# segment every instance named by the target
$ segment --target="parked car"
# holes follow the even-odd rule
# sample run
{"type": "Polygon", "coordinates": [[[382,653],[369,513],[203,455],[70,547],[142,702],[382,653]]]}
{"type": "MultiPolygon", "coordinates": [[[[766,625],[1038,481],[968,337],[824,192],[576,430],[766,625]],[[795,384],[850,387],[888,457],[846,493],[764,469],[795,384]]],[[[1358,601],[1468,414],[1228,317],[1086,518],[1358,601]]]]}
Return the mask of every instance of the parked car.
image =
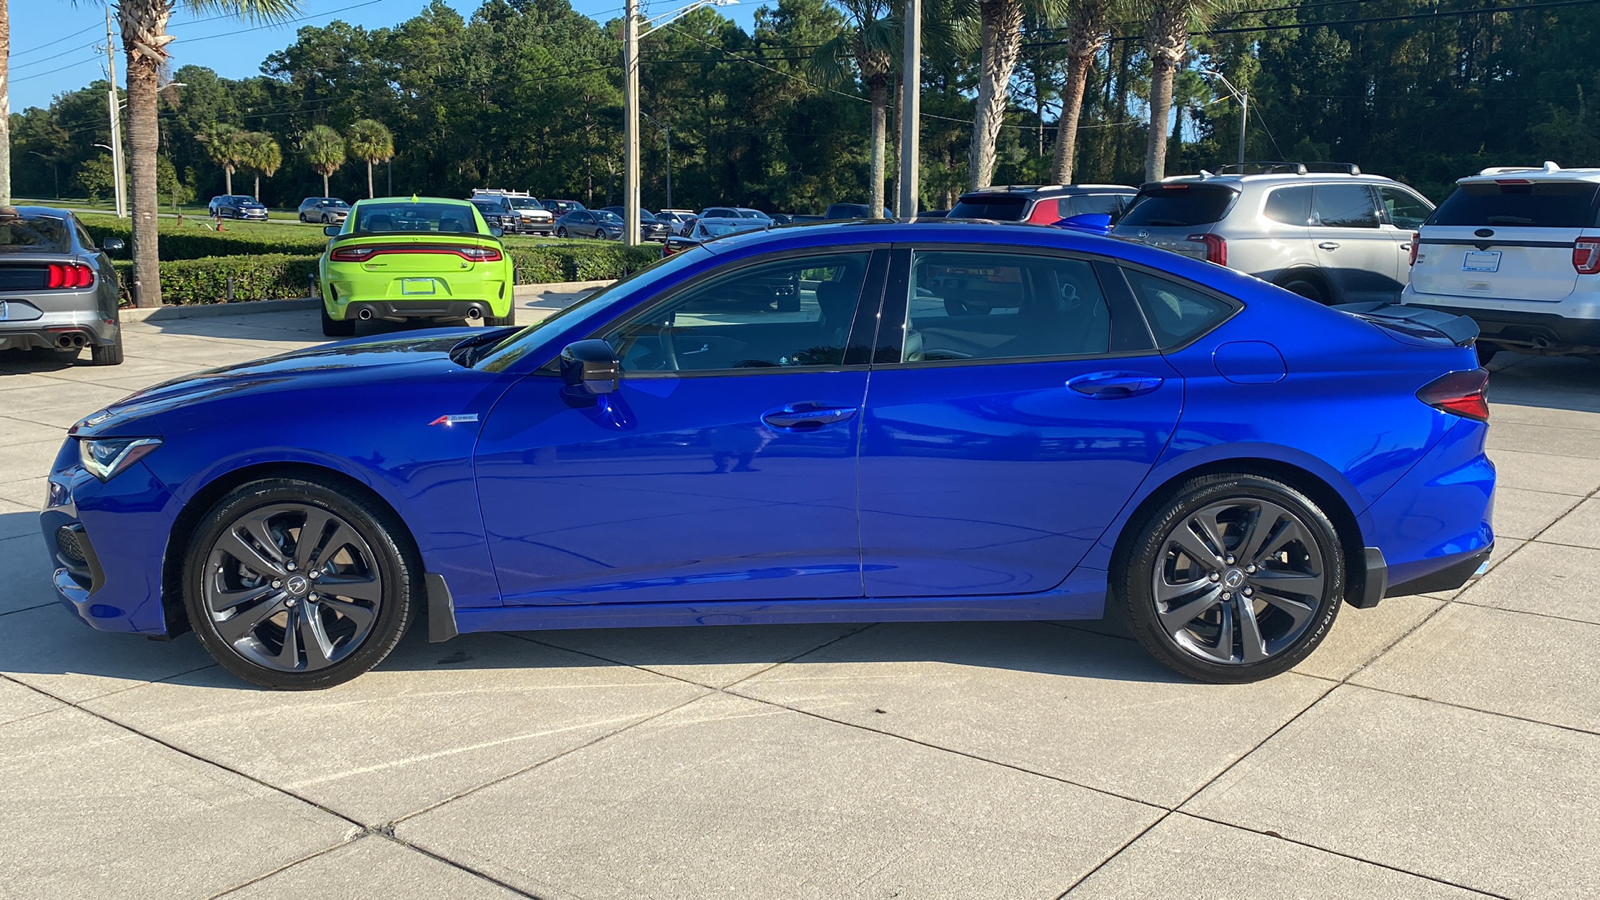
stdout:
{"type": "Polygon", "coordinates": [[[771,217],[762,211],[746,207],[708,207],[699,214],[698,218],[739,219],[751,219],[760,220],[770,225],[772,221],[771,217]]]}
{"type": "Polygon", "coordinates": [[[622,218],[613,213],[603,210],[590,210],[578,209],[567,213],[556,220],[556,233],[558,237],[590,238],[606,240],[621,240],[624,224],[622,218]]]}
{"type": "Polygon", "coordinates": [[[946,215],[951,218],[986,219],[1011,222],[1030,222],[1048,225],[1073,216],[1089,214],[1110,215],[1115,222],[1131,204],[1139,191],[1135,187],[1109,184],[1040,185],[1024,185],[991,187],[963,194],[946,215]]]}
{"type": "Polygon", "coordinates": [[[882,218],[886,220],[895,218],[887,207],[882,207],[882,216],[873,216],[871,205],[852,203],[834,203],[828,207],[822,218],[829,221],[882,218]]]}
{"type": "Polygon", "coordinates": [[[1432,213],[1433,205],[1414,190],[1389,178],[1361,173],[1357,166],[1339,163],[1272,162],[1222,167],[1217,174],[1172,177],[1141,187],[1136,203],[1116,224],[1114,235],[1242,271],[1321,303],[1396,301],[1405,283],[1412,235],[1417,223],[1432,213]]]}
{"type": "Polygon", "coordinates": [[[735,217],[731,218],[696,218],[686,235],[670,236],[663,246],[663,258],[718,238],[744,232],[765,230],[771,227],[766,222],[756,219],[735,217]]]}
{"type": "Polygon", "coordinates": [[[322,299],[322,326],[325,336],[344,337],[354,334],[357,320],[483,321],[496,327],[513,323],[513,265],[500,240],[502,230],[486,221],[473,203],[460,200],[412,197],[359,200],[343,225],[323,228],[332,239],[319,260],[318,275],[322,299]]]}
{"type": "Polygon", "coordinates": [[[522,229],[523,218],[502,195],[481,195],[472,197],[469,201],[477,210],[488,224],[499,228],[505,233],[519,233],[522,229]]]}
{"type": "Polygon", "coordinates": [[[662,209],[655,213],[657,219],[667,223],[673,234],[682,234],[686,233],[687,224],[695,218],[695,214],[692,210],[680,209],[662,209]]]}
{"type": "Polygon", "coordinates": [[[88,347],[93,365],[118,365],[124,356],[119,320],[119,282],[107,251],[122,251],[125,243],[117,238],[107,238],[99,248],[73,214],[67,210],[37,206],[0,207],[0,350],[49,350],[75,355],[88,347]]]}
{"type": "Polygon", "coordinates": [[[471,200],[483,197],[501,197],[519,217],[514,230],[518,233],[531,233],[549,235],[553,233],[555,217],[539,200],[528,193],[499,189],[474,189],[471,200]]]}
{"type": "Polygon", "coordinates": [[[254,220],[265,220],[269,217],[266,207],[251,197],[243,195],[222,195],[212,198],[208,205],[209,213],[212,217],[254,220]]]}
{"type": "Polygon", "coordinates": [[[306,197],[297,209],[297,216],[300,222],[314,222],[326,225],[342,223],[350,210],[349,204],[339,198],[325,197],[306,197]]]}
{"type": "Polygon", "coordinates": [[[1396,226],[1412,228],[1410,280],[1402,295],[1402,303],[1470,316],[1483,332],[1477,347],[1485,363],[1500,349],[1538,355],[1600,355],[1600,168],[1563,169],[1551,161],[1540,167],[1497,167],[1458,180],[1456,189],[1425,222],[1396,226]]]}
{"type": "Polygon", "coordinates": [[[542,201],[543,206],[557,219],[569,212],[576,210],[582,210],[586,208],[583,203],[573,200],[547,199],[542,201]]]}
{"type": "Polygon", "coordinates": [[[1093,619],[1113,607],[1156,658],[1192,679],[1247,683],[1291,669],[1320,645],[1343,607],[1369,608],[1387,596],[1450,590],[1467,582],[1491,554],[1494,468],[1484,454],[1487,409],[1470,319],[1380,304],[1359,315],[1314,305],[1242,274],[1132,243],[1060,229],[932,222],[835,225],[736,235],[679,254],[600,291],[538,327],[376,336],[190,375],[114,403],[78,423],[52,466],[42,524],[61,601],[93,628],[162,637],[190,630],[228,672],[270,688],[320,688],[351,679],[382,661],[425,607],[431,641],[477,631],[815,621],[1093,619]],[[965,315],[938,286],[944,277],[976,272],[1011,296],[985,315],[965,315]],[[774,302],[793,289],[797,310],[774,302]]]}
{"type": "MultiPolygon", "coordinates": [[[[640,231],[641,239],[647,241],[665,241],[671,234],[670,227],[648,211],[641,208],[640,213],[640,231]]],[[[604,207],[603,211],[609,212],[625,223],[624,213],[625,209],[621,206],[604,207]]]]}
{"type": "Polygon", "coordinates": [[[790,224],[800,224],[825,221],[825,217],[820,215],[804,214],[789,214],[790,224]]]}

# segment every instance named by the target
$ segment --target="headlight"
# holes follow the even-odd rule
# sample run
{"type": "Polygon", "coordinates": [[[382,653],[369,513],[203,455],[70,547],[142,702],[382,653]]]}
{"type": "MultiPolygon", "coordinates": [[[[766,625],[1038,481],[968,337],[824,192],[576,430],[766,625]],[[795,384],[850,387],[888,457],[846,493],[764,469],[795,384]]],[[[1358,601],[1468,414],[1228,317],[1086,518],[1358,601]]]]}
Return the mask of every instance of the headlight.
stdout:
{"type": "Polygon", "coordinates": [[[80,460],[84,468],[104,483],[161,445],[162,441],[157,438],[115,438],[111,439],[80,439],[80,460]]]}

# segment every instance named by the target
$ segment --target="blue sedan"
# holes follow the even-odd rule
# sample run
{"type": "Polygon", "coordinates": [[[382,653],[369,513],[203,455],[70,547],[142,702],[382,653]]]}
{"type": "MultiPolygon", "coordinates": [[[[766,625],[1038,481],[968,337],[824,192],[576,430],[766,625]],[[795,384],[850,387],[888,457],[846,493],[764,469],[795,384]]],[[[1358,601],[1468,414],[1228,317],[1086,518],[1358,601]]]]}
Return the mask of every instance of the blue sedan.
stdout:
{"type": "Polygon", "coordinates": [[[1099,618],[1116,606],[1156,658],[1196,680],[1243,683],[1287,670],[1316,649],[1342,607],[1370,608],[1386,596],[1454,589],[1478,573],[1490,554],[1494,469],[1484,452],[1488,409],[1470,321],[1388,305],[1332,310],[1227,269],[1071,229],[941,222],[832,224],[728,236],[677,254],[530,328],[435,331],[351,340],[194,375],[137,393],[77,423],[53,466],[43,524],[61,600],[79,619],[101,630],[165,637],[192,630],[225,668],[265,687],[314,689],[346,681],[380,662],[424,609],[432,641],[476,631],[746,623],[1099,618]]]}

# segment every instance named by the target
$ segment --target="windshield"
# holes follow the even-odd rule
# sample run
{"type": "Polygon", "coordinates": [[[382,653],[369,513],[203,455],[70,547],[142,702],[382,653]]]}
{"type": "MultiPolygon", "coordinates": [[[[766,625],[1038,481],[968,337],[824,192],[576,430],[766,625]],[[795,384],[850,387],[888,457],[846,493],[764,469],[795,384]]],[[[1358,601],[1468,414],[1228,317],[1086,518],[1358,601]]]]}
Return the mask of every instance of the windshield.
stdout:
{"type": "Polygon", "coordinates": [[[748,226],[742,227],[736,223],[728,222],[701,222],[699,228],[707,238],[713,238],[748,230],[753,230],[748,226]]]}
{"type": "Polygon", "coordinates": [[[537,199],[529,197],[518,197],[509,199],[511,206],[516,209],[542,209],[541,205],[537,199]]]}
{"type": "Polygon", "coordinates": [[[352,233],[471,232],[476,230],[470,209],[455,204],[415,202],[361,204],[358,208],[352,233]]]}
{"type": "Polygon", "coordinates": [[[70,252],[70,237],[65,221],[55,217],[36,217],[15,219],[0,219],[0,253],[15,252],[44,252],[63,253],[70,252]]]}
{"type": "Polygon", "coordinates": [[[348,209],[349,205],[345,201],[338,199],[324,200],[321,205],[334,208],[348,209]]]}
{"type": "Polygon", "coordinates": [[[972,195],[961,198],[949,213],[949,218],[974,218],[1001,221],[1019,221],[1025,217],[1026,198],[1020,196],[998,195],[972,195]]]}
{"type": "Polygon", "coordinates": [[[1174,185],[1142,189],[1133,207],[1123,217],[1118,224],[1124,226],[1173,227],[1190,227],[1218,222],[1223,218],[1237,196],[1233,190],[1219,186],[1174,185]]]}
{"type": "MultiPolygon", "coordinates": [[[[564,331],[569,324],[591,314],[602,313],[608,307],[641,291],[669,282],[683,269],[701,262],[712,254],[701,247],[692,247],[660,260],[617,281],[539,322],[523,328],[490,347],[477,363],[486,371],[503,372],[527,355],[564,331]]],[[[573,340],[579,339],[580,335],[572,335],[573,340]]]]}
{"type": "Polygon", "coordinates": [[[1472,183],[1460,186],[1435,212],[1426,224],[1438,226],[1490,226],[1494,225],[1557,228],[1581,228],[1596,225],[1595,202],[1600,185],[1578,182],[1539,182],[1528,184],[1472,183]]]}

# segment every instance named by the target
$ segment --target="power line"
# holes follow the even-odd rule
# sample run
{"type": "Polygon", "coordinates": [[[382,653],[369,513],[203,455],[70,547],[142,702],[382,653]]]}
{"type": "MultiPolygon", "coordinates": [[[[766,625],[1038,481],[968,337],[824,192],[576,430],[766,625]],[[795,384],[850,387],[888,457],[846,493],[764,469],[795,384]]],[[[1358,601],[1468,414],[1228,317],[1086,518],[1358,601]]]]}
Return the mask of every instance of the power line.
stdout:
{"type": "Polygon", "coordinates": [[[98,28],[100,23],[94,23],[85,28],[73,33],[55,38],[47,42],[19,52],[15,52],[10,55],[13,59],[46,49],[64,41],[98,28]]]}
{"type": "Polygon", "coordinates": [[[15,71],[37,65],[46,64],[57,61],[60,56],[83,49],[96,46],[100,43],[97,39],[77,46],[60,51],[54,56],[26,63],[10,66],[10,71],[15,71]]]}
{"type": "Polygon", "coordinates": [[[85,58],[57,67],[57,68],[37,73],[21,78],[11,79],[12,84],[19,83],[46,76],[71,68],[94,62],[99,59],[98,53],[97,55],[85,58]]]}

